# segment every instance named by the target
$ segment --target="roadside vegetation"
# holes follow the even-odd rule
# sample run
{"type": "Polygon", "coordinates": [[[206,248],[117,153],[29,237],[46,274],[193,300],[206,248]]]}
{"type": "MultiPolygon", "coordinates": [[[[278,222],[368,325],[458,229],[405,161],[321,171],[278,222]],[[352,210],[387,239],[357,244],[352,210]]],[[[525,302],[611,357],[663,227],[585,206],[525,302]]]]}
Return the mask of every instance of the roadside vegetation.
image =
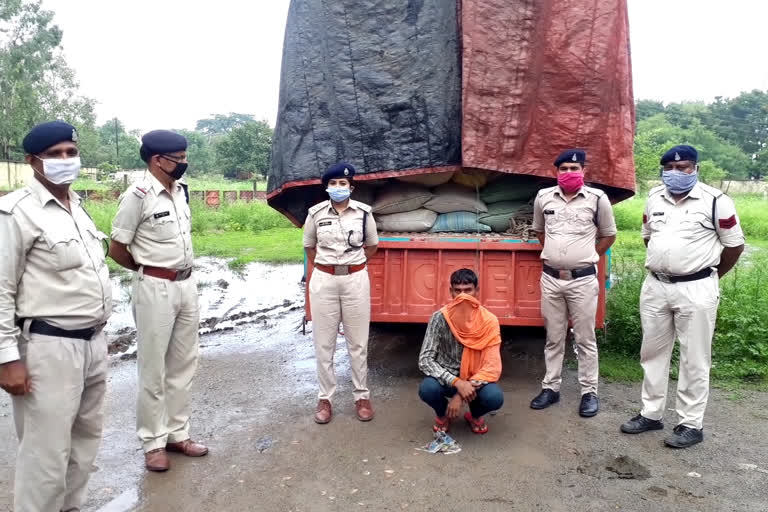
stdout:
{"type": "MultiPolygon", "coordinates": [[[[768,271],[768,202],[759,197],[735,196],[735,202],[747,240],[747,249],[738,264],[721,282],[721,297],[713,348],[712,379],[718,386],[728,386],[747,383],[758,388],[768,388],[768,271]]],[[[619,235],[612,251],[612,287],[607,296],[607,326],[598,332],[598,340],[601,346],[601,373],[604,378],[619,380],[635,380],[643,378],[639,363],[639,354],[642,337],[638,306],[641,285],[646,274],[644,268],[645,248],[640,234],[644,197],[620,203],[614,207],[619,235]]],[[[675,348],[670,374],[676,379],[678,364],[678,352],[675,348]]]]}
{"type": "MultiPolygon", "coordinates": [[[[193,201],[189,204],[192,211],[192,231],[194,251],[197,256],[212,256],[230,259],[230,265],[234,267],[241,266],[254,261],[279,263],[303,262],[302,232],[291,224],[285,217],[262,202],[237,202],[223,205],[218,208],[208,208],[203,201],[193,201]]],[[[86,201],[85,207],[100,230],[109,235],[111,229],[111,223],[117,211],[117,201],[86,201]]],[[[110,259],[108,259],[111,271],[118,271],[119,267],[110,259]]]]}

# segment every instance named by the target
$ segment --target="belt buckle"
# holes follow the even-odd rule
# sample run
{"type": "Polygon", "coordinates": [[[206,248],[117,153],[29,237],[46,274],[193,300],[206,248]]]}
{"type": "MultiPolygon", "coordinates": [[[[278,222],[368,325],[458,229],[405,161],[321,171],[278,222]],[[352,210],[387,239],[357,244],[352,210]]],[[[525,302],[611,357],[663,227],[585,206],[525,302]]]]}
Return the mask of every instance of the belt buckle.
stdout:
{"type": "Polygon", "coordinates": [[[664,283],[672,283],[672,281],[669,275],[661,273],[656,273],[655,275],[659,281],[663,282],[664,283]]]}
{"type": "Polygon", "coordinates": [[[571,270],[558,270],[559,275],[559,279],[564,280],[574,280],[573,275],[571,270]]]}
{"type": "Polygon", "coordinates": [[[175,280],[178,281],[187,279],[190,275],[192,270],[191,268],[188,268],[181,271],[177,271],[177,272],[175,280]]]}
{"type": "Polygon", "coordinates": [[[332,268],[334,268],[334,275],[349,275],[349,266],[347,265],[336,265],[332,268]]]}

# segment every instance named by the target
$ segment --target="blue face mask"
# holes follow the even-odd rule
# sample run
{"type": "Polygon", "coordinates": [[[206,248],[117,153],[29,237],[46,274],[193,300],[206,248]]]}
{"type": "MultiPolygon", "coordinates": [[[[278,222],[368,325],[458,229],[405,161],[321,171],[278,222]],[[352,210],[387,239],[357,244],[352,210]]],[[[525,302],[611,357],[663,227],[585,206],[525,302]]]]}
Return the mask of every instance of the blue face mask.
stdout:
{"type": "Polygon", "coordinates": [[[333,202],[340,203],[348,199],[351,195],[351,191],[349,188],[333,187],[328,187],[326,190],[330,197],[333,202]]]}
{"type": "Polygon", "coordinates": [[[682,195],[688,193],[696,184],[698,180],[698,171],[690,174],[681,171],[671,170],[671,171],[662,171],[662,180],[664,184],[671,193],[677,195],[682,195]]]}

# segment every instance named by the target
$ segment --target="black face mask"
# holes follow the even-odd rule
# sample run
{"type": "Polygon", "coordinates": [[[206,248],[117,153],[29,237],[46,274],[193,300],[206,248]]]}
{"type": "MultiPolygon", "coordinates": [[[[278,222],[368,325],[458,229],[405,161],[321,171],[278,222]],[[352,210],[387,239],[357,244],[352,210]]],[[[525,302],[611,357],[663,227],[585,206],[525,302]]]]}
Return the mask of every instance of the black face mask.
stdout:
{"type": "Polygon", "coordinates": [[[164,158],[175,163],[175,169],[168,174],[175,180],[179,180],[185,173],[188,167],[188,163],[184,162],[180,162],[172,158],[162,155],[162,158],[164,158]]]}

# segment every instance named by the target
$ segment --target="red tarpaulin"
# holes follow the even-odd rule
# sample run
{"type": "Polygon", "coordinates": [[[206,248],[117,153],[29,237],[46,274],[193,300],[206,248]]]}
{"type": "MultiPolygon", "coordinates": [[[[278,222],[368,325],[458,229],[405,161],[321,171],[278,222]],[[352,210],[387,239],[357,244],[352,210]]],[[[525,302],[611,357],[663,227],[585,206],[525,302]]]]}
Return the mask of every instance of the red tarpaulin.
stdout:
{"type": "Polygon", "coordinates": [[[605,186],[615,201],[631,196],[636,188],[633,155],[634,116],[626,0],[462,0],[460,17],[463,41],[462,165],[501,172],[553,176],[553,158],[562,150],[575,147],[587,149],[587,180],[605,186]]]}

